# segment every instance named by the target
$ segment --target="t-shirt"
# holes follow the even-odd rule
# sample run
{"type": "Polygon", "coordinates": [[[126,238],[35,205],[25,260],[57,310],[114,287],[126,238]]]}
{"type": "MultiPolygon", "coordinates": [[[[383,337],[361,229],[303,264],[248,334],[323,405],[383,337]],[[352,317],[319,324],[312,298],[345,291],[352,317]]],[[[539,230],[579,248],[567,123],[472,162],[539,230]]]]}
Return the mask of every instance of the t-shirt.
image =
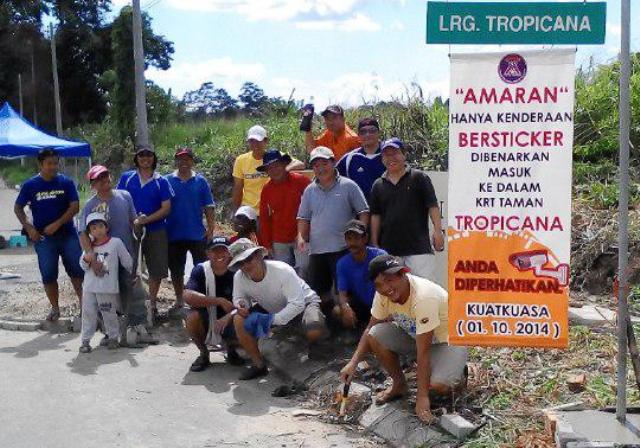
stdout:
{"type": "Polygon", "coordinates": [[[184,181],[175,172],[165,176],[173,190],[174,195],[171,199],[171,211],[167,219],[167,234],[169,242],[178,241],[199,241],[205,239],[205,228],[203,224],[203,215],[205,207],[212,207],[215,205],[209,184],[203,176],[194,172],[188,180],[184,181]]]}
{"type": "Polygon", "coordinates": [[[80,266],[85,272],[83,283],[83,291],[91,293],[117,294],[119,291],[119,266],[124,267],[128,272],[132,272],[133,261],[123,242],[118,237],[112,237],[104,243],[99,245],[93,245],[93,251],[97,260],[102,263],[105,273],[103,276],[97,276],[88,263],[83,259],[84,251],[80,259],[80,266]]]}
{"type": "Polygon", "coordinates": [[[137,216],[131,195],[126,190],[112,190],[112,197],[105,201],[94,195],[87,201],[82,211],[80,219],[80,225],[84,231],[86,228],[86,220],[89,214],[93,212],[100,212],[105,214],[109,225],[109,234],[122,240],[129,253],[133,255],[133,240],[132,236],[133,226],[133,222],[137,216]]]}
{"type": "Polygon", "coordinates": [[[339,252],[346,248],[343,232],[347,222],[363,212],[368,212],[369,208],[362,192],[355,182],[336,173],[336,181],[330,188],[324,189],[317,180],[308,185],[303,194],[297,218],[310,221],[310,234],[309,238],[310,254],[317,254],[339,252]]]}
{"type": "Polygon", "coordinates": [[[361,146],[360,138],[358,136],[349,126],[345,125],[344,131],[337,135],[328,130],[323,131],[314,141],[315,146],[324,146],[330,148],[333,152],[336,160],[340,160],[346,153],[361,146]]]}
{"type": "Polygon", "coordinates": [[[373,247],[366,247],[366,257],[364,261],[359,263],[354,258],[351,253],[345,255],[338,261],[336,270],[337,274],[337,278],[336,282],[338,291],[348,293],[360,302],[366,305],[370,308],[373,302],[373,298],[376,292],[374,282],[369,278],[368,267],[371,260],[377,256],[386,254],[386,251],[373,247]]]}
{"type": "Polygon", "coordinates": [[[372,187],[375,181],[387,170],[382,162],[380,147],[374,154],[367,154],[363,148],[359,148],[349,152],[343,157],[339,161],[336,167],[341,175],[347,177],[356,182],[363,192],[367,200],[369,200],[372,187]]]}
{"type": "MultiPolygon", "coordinates": [[[[234,272],[228,270],[223,274],[218,276],[214,274],[216,291],[216,296],[227,299],[231,302],[233,295],[234,272]]],[[[198,263],[192,270],[189,278],[184,288],[206,295],[206,276],[203,263],[198,263]]],[[[222,307],[217,307],[217,317],[222,317],[225,313],[222,307]]]]}
{"type": "Polygon", "coordinates": [[[262,165],[263,159],[254,159],[252,151],[239,155],[235,160],[232,174],[234,178],[243,179],[243,193],[241,205],[247,205],[253,207],[259,215],[260,205],[260,197],[262,189],[269,179],[266,173],[257,171],[256,168],[262,165]]]}
{"type": "MultiPolygon", "coordinates": [[[[140,176],[137,170],[132,170],[122,174],[117,188],[128,191],[131,195],[137,212],[148,216],[154,213],[160,209],[163,202],[172,198],[173,194],[172,188],[167,180],[156,172],[143,184],[140,176]]],[[[162,219],[146,225],[147,231],[151,232],[164,229],[166,228],[166,219],[162,219]]]]}
{"type": "Polygon", "coordinates": [[[273,325],[284,325],[302,313],[308,304],[321,301],[316,293],[309,287],[307,283],[298,276],[293,268],[286,263],[280,261],[266,260],[266,274],[262,281],[255,282],[240,270],[235,273],[234,282],[233,301],[236,306],[243,302],[249,308],[255,304],[259,305],[268,312],[274,314],[273,325]]]}
{"type": "MultiPolygon", "coordinates": [[[[23,207],[28,204],[32,212],[33,221],[33,225],[39,232],[43,232],[44,228],[58,219],[67,211],[71,203],[79,201],[78,192],[74,183],[71,179],[61,174],[57,174],[52,180],[48,181],[44,179],[38,174],[29,179],[23,184],[17,197],[15,203],[23,207]]],[[[63,235],[68,233],[75,232],[75,227],[71,219],[59,228],[55,235],[63,235]]]]}
{"type": "Polygon", "coordinates": [[[374,183],[370,200],[371,214],[380,216],[380,228],[379,245],[390,254],[397,256],[405,256],[432,253],[432,249],[429,234],[429,208],[438,206],[434,188],[428,175],[422,171],[409,168],[396,185],[389,181],[386,173],[374,183]]]}
{"type": "Polygon", "coordinates": [[[410,283],[410,296],[404,304],[398,304],[391,301],[386,297],[377,292],[374,297],[371,315],[378,320],[383,320],[390,318],[401,328],[414,338],[418,335],[434,331],[434,343],[448,343],[448,294],[443,288],[429,280],[406,273],[410,283]]]}
{"type": "Polygon", "coordinates": [[[260,244],[270,249],[274,242],[281,243],[290,243],[295,240],[297,233],[297,222],[296,218],[302,195],[305,189],[312,181],[307,177],[297,173],[287,173],[286,177],[283,182],[277,183],[271,180],[263,187],[260,204],[261,210],[259,236],[260,244]]]}

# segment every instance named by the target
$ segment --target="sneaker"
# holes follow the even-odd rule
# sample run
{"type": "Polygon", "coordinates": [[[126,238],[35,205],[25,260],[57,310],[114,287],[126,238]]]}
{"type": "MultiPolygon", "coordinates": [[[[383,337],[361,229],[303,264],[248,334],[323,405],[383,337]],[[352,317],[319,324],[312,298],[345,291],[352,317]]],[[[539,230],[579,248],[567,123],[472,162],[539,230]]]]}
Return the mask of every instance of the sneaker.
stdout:
{"type": "Polygon", "coordinates": [[[109,337],[106,335],[100,340],[99,345],[100,347],[104,347],[108,346],[109,341],[109,337]]]}
{"type": "Polygon", "coordinates": [[[245,369],[243,374],[238,379],[243,381],[250,380],[264,376],[268,375],[268,369],[265,365],[260,367],[253,365],[245,369]]]}
{"type": "Polygon", "coordinates": [[[118,349],[120,346],[120,345],[117,339],[115,339],[109,338],[107,342],[107,348],[110,350],[118,349]]]}
{"type": "Polygon", "coordinates": [[[195,372],[200,372],[211,366],[211,363],[208,356],[206,356],[200,355],[192,364],[190,367],[190,371],[195,372]]]}
{"type": "Polygon", "coordinates": [[[225,356],[225,361],[229,364],[233,366],[240,366],[245,364],[246,360],[239,355],[236,350],[232,349],[228,350],[226,355],[225,356]]]}
{"type": "Polygon", "coordinates": [[[91,348],[89,341],[83,341],[81,347],[80,345],[79,352],[82,353],[90,353],[92,349],[91,348]]]}
{"type": "Polygon", "coordinates": [[[59,309],[51,308],[50,312],[49,313],[46,318],[47,321],[52,322],[58,321],[60,317],[60,311],[59,309]]]}
{"type": "Polygon", "coordinates": [[[146,328],[143,324],[135,325],[135,327],[137,334],[137,343],[155,345],[159,344],[159,340],[157,339],[148,332],[146,328]]]}

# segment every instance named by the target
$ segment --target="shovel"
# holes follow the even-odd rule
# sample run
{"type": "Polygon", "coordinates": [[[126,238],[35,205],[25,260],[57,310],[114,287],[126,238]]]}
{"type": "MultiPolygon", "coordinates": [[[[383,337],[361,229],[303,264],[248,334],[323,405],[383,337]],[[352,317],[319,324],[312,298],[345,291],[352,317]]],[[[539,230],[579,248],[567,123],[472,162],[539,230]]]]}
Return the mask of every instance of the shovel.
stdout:
{"type": "Polygon", "coordinates": [[[346,414],[346,408],[350,386],[350,383],[345,383],[343,386],[343,390],[342,397],[340,405],[339,416],[344,418],[346,414]]]}
{"type": "Polygon", "coordinates": [[[147,290],[144,288],[142,278],[142,246],[146,233],[146,229],[144,226],[140,237],[139,238],[135,231],[133,233],[134,237],[138,243],[138,247],[136,265],[136,276],[132,288],[132,298],[135,298],[134,303],[146,303],[147,313],[147,326],[152,329],[154,322],[153,310],[151,308],[147,290]]]}

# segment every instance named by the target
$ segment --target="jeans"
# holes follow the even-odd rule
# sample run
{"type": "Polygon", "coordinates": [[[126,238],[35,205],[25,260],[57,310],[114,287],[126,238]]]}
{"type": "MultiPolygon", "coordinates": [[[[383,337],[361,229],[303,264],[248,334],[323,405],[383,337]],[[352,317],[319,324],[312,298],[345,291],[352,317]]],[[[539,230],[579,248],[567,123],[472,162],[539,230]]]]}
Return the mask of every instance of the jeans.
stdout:
{"type": "Polygon", "coordinates": [[[309,257],[308,253],[300,252],[295,243],[283,243],[273,242],[272,250],[274,260],[282,261],[293,267],[301,278],[306,279],[307,277],[307,272],[309,261],[309,257]]]}

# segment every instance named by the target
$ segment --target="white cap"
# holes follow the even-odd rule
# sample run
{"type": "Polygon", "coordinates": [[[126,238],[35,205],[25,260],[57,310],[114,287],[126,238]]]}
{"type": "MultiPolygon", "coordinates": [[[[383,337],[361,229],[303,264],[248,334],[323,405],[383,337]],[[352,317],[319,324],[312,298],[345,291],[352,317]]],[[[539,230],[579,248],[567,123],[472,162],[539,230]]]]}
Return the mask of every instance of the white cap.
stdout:
{"type": "Polygon", "coordinates": [[[328,160],[331,159],[335,159],[335,156],[333,152],[330,148],[323,146],[319,146],[311,150],[309,163],[312,163],[316,159],[324,159],[328,160]]]}
{"type": "Polygon", "coordinates": [[[262,141],[267,138],[267,132],[265,128],[259,125],[255,125],[250,128],[247,133],[247,136],[246,141],[251,140],[262,141]]]}
{"type": "Polygon", "coordinates": [[[257,220],[257,213],[255,209],[250,206],[241,206],[236,211],[234,216],[244,216],[253,221],[257,220]]]}
{"type": "Polygon", "coordinates": [[[85,226],[87,229],[90,223],[97,221],[101,221],[107,224],[108,222],[105,214],[100,212],[91,212],[87,217],[85,222],[85,226]]]}

